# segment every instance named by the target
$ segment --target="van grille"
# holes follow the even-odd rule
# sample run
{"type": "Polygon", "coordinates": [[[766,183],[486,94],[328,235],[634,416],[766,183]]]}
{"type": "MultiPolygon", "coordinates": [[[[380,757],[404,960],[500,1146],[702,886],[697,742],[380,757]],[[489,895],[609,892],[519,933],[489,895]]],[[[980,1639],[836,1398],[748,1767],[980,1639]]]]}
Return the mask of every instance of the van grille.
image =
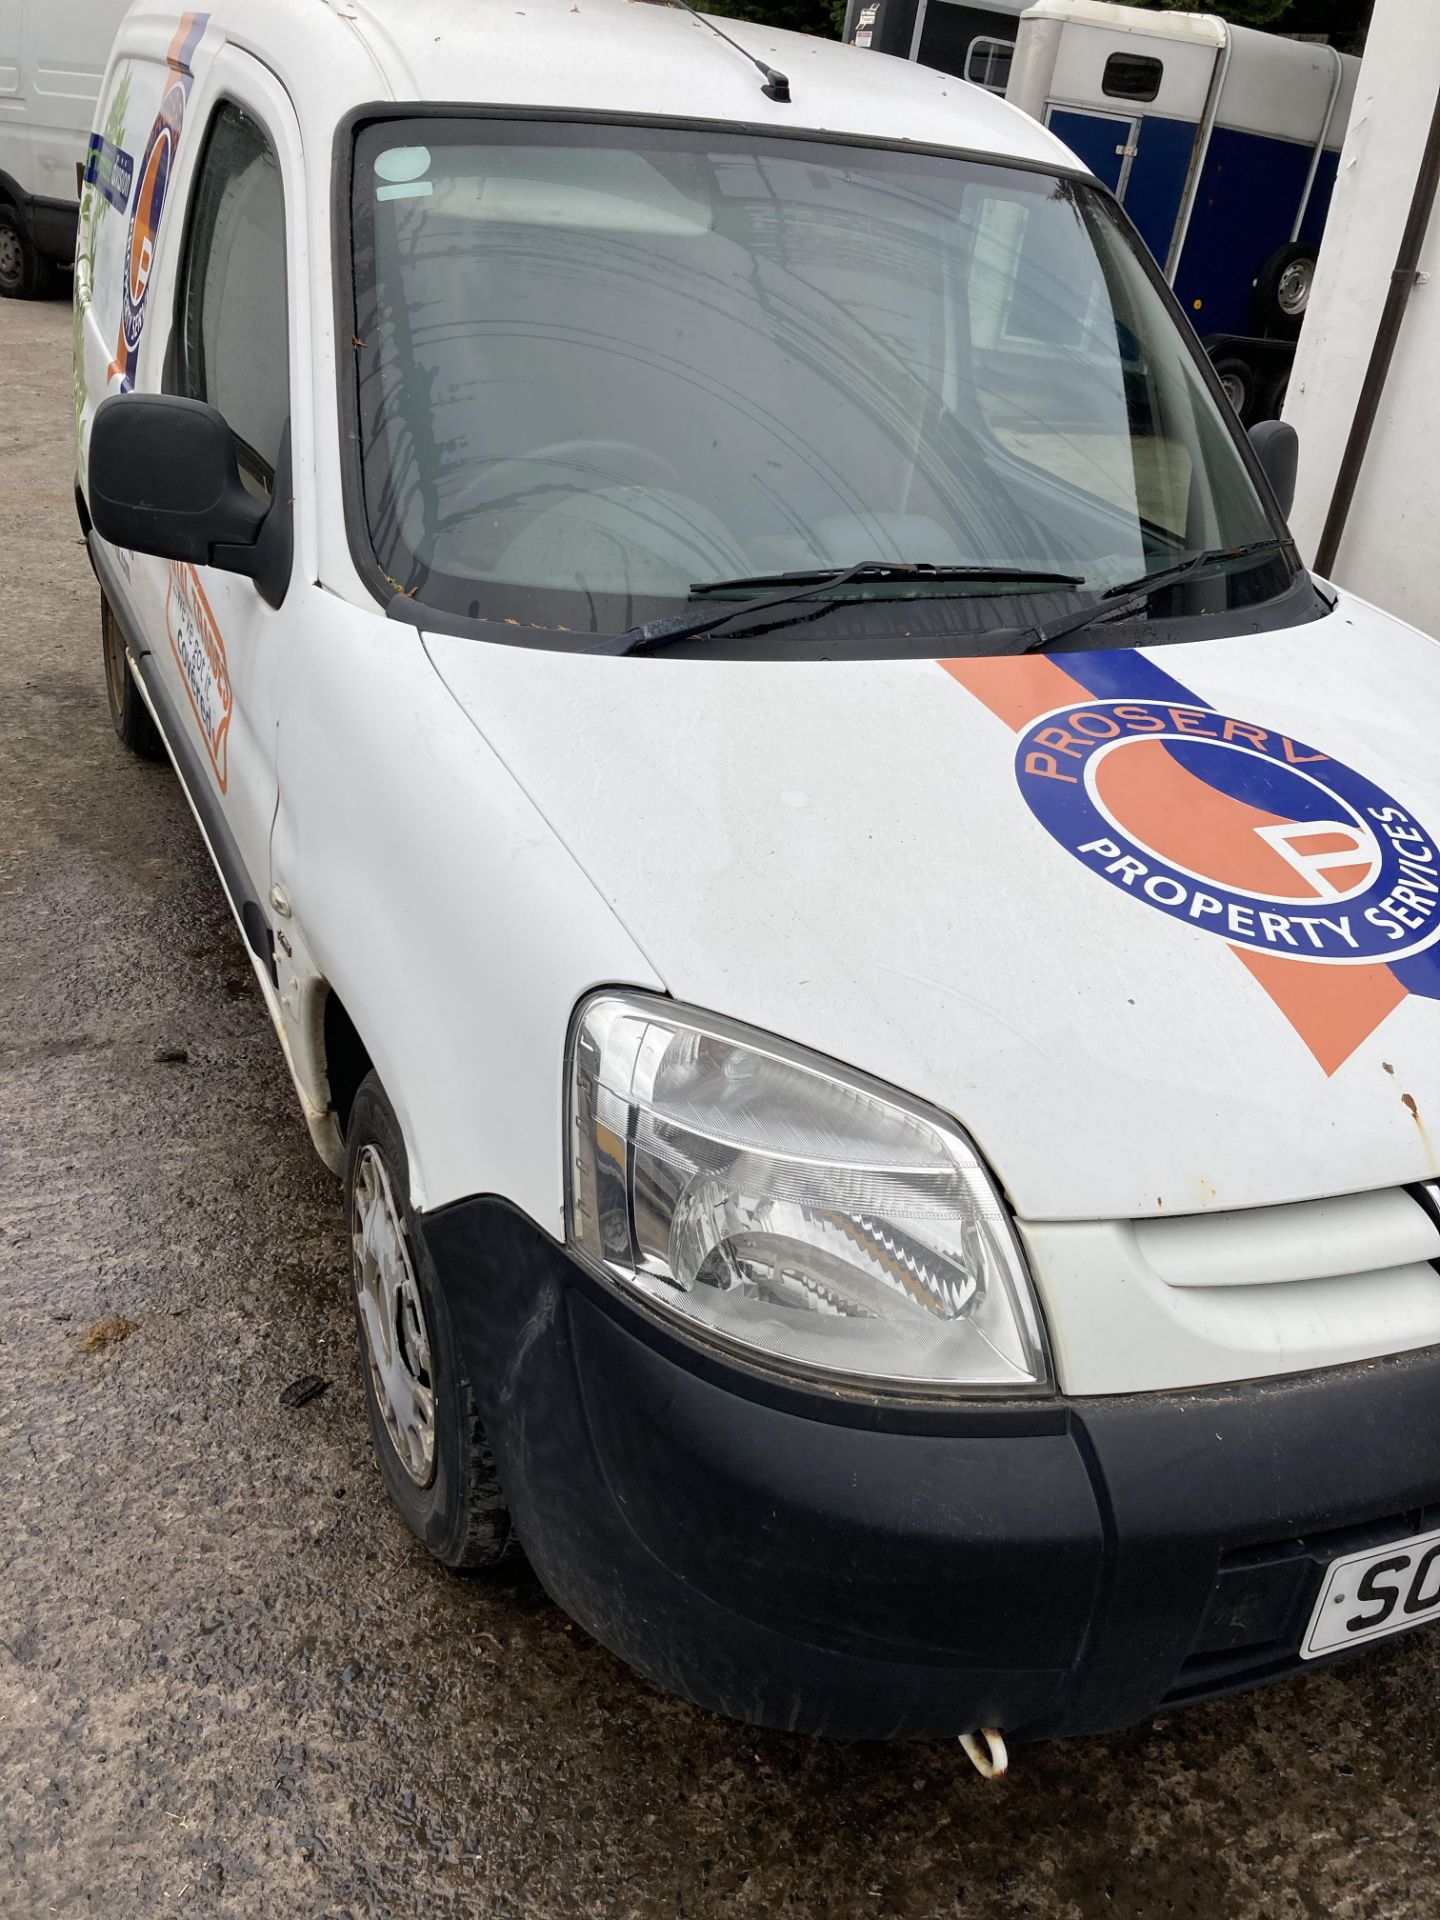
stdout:
{"type": "Polygon", "coordinates": [[[1137,1249],[1155,1275],[1169,1288],[1251,1287],[1393,1272],[1440,1259],[1440,1207],[1424,1189],[1414,1193],[1398,1187],[1319,1200],[1139,1222],[1134,1226],[1137,1249]]]}

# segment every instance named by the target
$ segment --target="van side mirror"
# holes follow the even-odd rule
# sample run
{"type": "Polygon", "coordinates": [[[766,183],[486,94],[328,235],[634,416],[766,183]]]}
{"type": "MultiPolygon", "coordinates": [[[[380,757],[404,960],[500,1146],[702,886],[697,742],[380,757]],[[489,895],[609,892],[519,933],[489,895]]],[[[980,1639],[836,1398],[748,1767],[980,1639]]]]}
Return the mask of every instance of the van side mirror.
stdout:
{"type": "Polygon", "coordinates": [[[1256,423],[1249,431],[1250,441],[1283,514],[1288,519],[1293,507],[1298,474],[1299,438],[1294,427],[1280,420],[1267,420],[1256,423]]]}
{"type": "Polygon", "coordinates": [[[256,498],[241,481],[234,435],[221,414],[210,405],[177,396],[133,393],[108,397],[96,411],[91,431],[88,466],[89,509],[96,532],[112,545],[176,561],[209,566],[250,577],[269,604],[279,606],[289,583],[292,544],[287,433],[271,503],[256,498]]]}

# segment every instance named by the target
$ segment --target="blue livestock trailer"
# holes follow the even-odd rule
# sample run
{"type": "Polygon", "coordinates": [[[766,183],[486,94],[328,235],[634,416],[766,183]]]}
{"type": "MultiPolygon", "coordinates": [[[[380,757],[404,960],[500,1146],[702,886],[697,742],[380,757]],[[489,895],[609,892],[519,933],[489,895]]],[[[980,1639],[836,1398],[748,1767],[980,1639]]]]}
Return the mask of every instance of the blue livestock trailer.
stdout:
{"type": "Polygon", "coordinates": [[[1279,414],[1308,297],[1360,64],[1330,47],[1236,26],[1215,15],[1145,9],[1096,0],[1038,0],[1015,19],[1015,48],[1002,63],[993,46],[1004,15],[947,0],[882,0],[870,33],[874,46],[913,47],[916,52],[951,41],[958,57],[949,69],[978,80],[1004,72],[1006,97],[1048,125],[1121,200],[1211,353],[1234,405],[1247,422],[1279,414]],[[958,35],[936,32],[930,16],[965,15],[958,35]]]}

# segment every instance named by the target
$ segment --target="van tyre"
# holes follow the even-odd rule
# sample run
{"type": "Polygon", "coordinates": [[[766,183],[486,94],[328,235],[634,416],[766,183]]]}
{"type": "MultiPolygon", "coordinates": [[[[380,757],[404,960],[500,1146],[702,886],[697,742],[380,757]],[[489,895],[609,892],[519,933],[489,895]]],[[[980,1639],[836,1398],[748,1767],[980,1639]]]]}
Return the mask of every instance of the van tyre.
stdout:
{"type": "Polygon", "coordinates": [[[1255,326],[1262,333],[1293,339],[1299,334],[1311,294],[1317,257],[1315,248],[1301,243],[1291,243],[1276,250],[1265,263],[1254,284],[1253,309],[1255,326]]]}
{"type": "Polygon", "coordinates": [[[115,733],[124,745],[141,758],[158,761],[165,757],[165,749],[158,731],[129,669],[124,640],[110,604],[102,595],[101,605],[102,647],[108,705],[115,733]]]}
{"type": "Polygon", "coordinates": [[[380,1473],[389,1496],[410,1529],[442,1564],[456,1570],[489,1567],[509,1555],[517,1545],[492,1455],[459,1350],[440,1283],[415,1224],[409,1201],[408,1161],[399,1125],[377,1075],[371,1072],[356,1093],[347,1124],[344,1192],[351,1247],[352,1288],[368,1418],[380,1473]]]}
{"type": "Polygon", "coordinates": [[[38,299],[47,297],[55,291],[59,274],[56,263],[38,250],[14,207],[0,205],[0,297],[19,299],[38,299]]]}

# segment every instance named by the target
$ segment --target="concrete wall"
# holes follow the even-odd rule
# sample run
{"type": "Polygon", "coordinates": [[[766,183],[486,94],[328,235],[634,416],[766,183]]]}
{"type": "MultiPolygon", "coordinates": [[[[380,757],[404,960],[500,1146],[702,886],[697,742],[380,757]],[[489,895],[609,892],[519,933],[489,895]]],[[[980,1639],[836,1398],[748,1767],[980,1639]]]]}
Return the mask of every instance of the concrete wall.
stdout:
{"type": "MultiPolygon", "coordinates": [[[[1299,485],[1292,523],[1305,557],[1312,557],[1323,527],[1412,196],[1420,156],[1440,88],[1440,0],[1377,0],[1335,193],[1285,411],[1302,438],[1299,485]]],[[[1422,257],[1425,279],[1413,294],[1334,573],[1340,583],[1433,633],[1440,634],[1440,216],[1437,210],[1422,257]]]]}

